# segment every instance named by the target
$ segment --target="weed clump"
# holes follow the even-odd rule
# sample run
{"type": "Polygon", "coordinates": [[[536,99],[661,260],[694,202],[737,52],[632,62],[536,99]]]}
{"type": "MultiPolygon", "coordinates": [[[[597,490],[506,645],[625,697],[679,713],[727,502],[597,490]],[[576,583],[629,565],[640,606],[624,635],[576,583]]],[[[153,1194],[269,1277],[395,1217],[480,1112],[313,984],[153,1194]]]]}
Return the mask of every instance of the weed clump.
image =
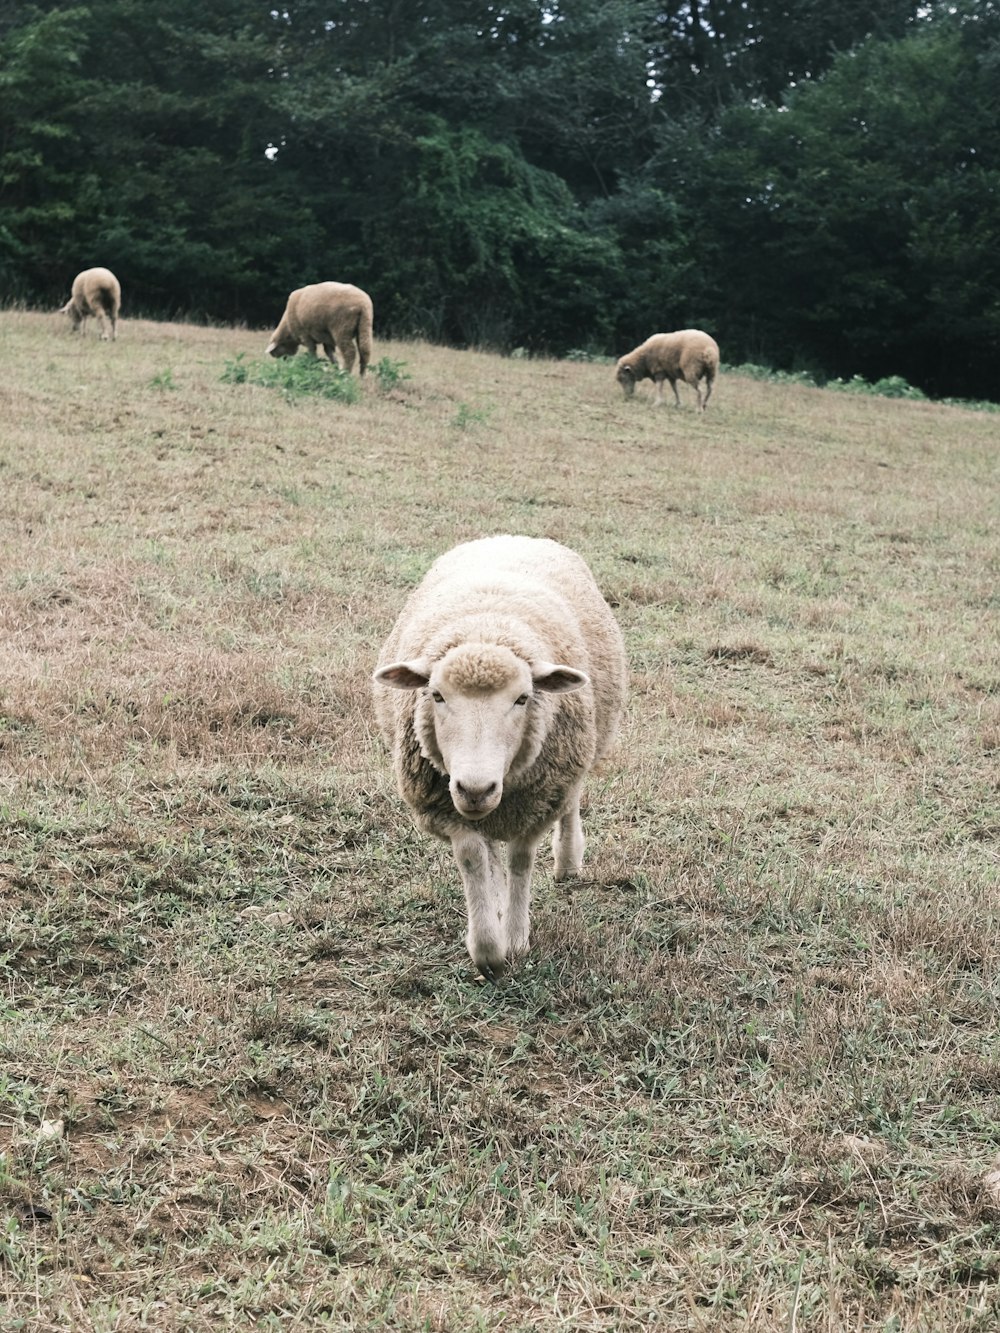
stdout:
{"type": "Polygon", "coordinates": [[[221,378],[222,382],[229,384],[250,384],[278,390],[288,402],[314,396],[349,403],[359,401],[360,389],[356,379],[331,362],[307,356],[284,358],[272,361],[249,361],[242,352],[234,359],[226,362],[221,378]]]}
{"type": "Polygon", "coordinates": [[[451,423],[456,430],[465,431],[474,426],[487,424],[492,409],[488,407],[476,409],[464,402],[460,402],[451,423]]]}
{"type": "Polygon", "coordinates": [[[406,362],[384,356],[375,364],[371,368],[378,388],[382,391],[388,391],[396,388],[403,382],[412,378],[405,370],[406,362]]]}

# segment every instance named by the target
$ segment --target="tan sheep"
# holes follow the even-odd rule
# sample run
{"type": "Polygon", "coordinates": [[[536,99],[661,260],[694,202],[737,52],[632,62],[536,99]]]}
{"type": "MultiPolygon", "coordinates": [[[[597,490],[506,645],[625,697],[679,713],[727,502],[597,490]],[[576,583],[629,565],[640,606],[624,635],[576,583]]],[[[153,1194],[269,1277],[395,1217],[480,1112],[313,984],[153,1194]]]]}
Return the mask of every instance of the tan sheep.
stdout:
{"type": "Polygon", "coordinates": [[[580,874],[584,847],[579,798],[587,773],[611,750],[626,696],[626,663],[621,631],[582,557],[552,540],[503,535],[462,544],[438,558],[407,602],[385,644],[374,676],[376,715],[392,752],[397,785],[418,829],[450,842],[464,886],[468,917],[467,948],[483,976],[496,980],[528,946],[531,878],[538,844],[552,826],[556,879],[580,874]],[[508,847],[505,867],[500,843],[508,847]]]}
{"type": "Polygon", "coordinates": [[[663,399],[663,381],[669,379],[678,408],[680,403],[677,385],[678,378],[695,389],[698,410],[704,410],[707,406],[719,366],[720,357],[718,345],[711,336],[699,330],[689,329],[668,333],[655,334],[617,361],[616,378],[627,398],[633,395],[636,382],[646,378],[652,378],[656,385],[656,404],[661,406],[663,399]],[[698,382],[702,380],[705,384],[704,397],[698,382]]]}
{"type": "Polygon", "coordinates": [[[117,335],[117,323],[121,301],[121,291],[118,279],[106,267],[94,267],[79,273],[72,284],[71,298],[59,313],[67,313],[72,323],[72,332],[79,332],[87,316],[96,316],[101,330],[101,339],[108,340],[108,327],[110,327],[110,340],[115,340],[117,335]]]}
{"type": "Polygon", "coordinates": [[[267,347],[267,353],[275,357],[293,356],[302,343],[312,357],[317,355],[317,344],[321,344],[329,360],[336,363],[335,350],[339,352],[344,370],[350,374],[354,366],[356,344],[360,376],[364,376],[372,351],[373,305],[368,294],[356,286],[330,281],[301,287],[290,294],[284,314],[267,347]]]}

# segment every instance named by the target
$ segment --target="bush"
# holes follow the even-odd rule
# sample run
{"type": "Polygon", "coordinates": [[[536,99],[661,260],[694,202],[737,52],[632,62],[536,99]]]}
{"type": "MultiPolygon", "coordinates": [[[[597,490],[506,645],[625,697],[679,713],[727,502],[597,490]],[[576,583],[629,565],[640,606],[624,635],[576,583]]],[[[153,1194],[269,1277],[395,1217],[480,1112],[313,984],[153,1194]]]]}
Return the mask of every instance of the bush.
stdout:
{"type": "Polygon", "coordinates": [[[896,398],[925,399],[926,395],[920,389],[910,385],[906,380],[899,376],[885,377],[871,384],[859,375],[855,375],[849,380],[836,379],[829,382],[828,388],[844,392],[896,398]]]}

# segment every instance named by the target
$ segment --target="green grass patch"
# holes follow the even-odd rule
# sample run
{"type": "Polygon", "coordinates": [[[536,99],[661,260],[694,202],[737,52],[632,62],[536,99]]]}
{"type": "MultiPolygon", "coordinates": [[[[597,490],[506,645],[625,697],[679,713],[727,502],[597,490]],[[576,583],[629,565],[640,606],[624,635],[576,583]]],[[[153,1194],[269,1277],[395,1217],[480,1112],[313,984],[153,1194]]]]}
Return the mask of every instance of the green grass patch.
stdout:
{"type": "Polygon", "coordinates": [[[318,357],[298,356],[268,360],[247,359],[243,353],[226,362],[221,378],[223,383],[232,385],[249,384],[276,390],[287,400],[315,397],[353,403],[359,399],[360,391],[356,378],[329,361],[318,357]]]}

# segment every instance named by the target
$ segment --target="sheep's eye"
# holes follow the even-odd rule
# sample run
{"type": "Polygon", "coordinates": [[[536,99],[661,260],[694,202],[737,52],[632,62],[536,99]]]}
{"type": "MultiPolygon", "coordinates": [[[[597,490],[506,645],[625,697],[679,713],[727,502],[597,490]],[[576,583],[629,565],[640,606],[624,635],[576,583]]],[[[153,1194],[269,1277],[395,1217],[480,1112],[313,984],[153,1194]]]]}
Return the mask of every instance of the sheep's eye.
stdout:
{"type": "Polygon", "coordinates": [[[523,707],[528,703],[529,695],[523,694],[515,700],[515,707],[523,707]]]}
{"type": "Polygon", "coordinates": [[[440,692],[435,690],[436,691],[431,691],[431,696],[434,702],[439,704],[444,702],[444,698],[440,692]]]}

